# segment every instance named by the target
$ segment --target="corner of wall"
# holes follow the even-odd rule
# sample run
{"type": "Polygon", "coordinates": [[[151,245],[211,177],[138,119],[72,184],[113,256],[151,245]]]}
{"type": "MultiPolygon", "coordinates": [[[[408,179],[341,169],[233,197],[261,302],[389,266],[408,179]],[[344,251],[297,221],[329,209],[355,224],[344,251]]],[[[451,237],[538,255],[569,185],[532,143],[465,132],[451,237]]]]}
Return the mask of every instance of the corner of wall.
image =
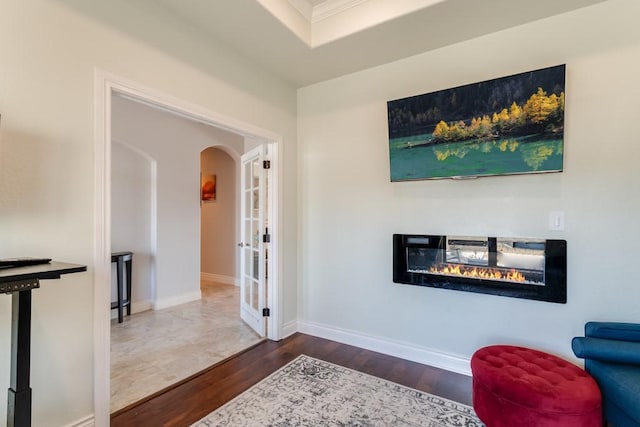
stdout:
{"type": "Polygon", "coordinates": [[[199,291],[189,292],[165,298],[161,298],[157,300],[152,303],[152,310],[158,310],[163,309],[190,302],[199,300],[202,298],[200,289],[199,291]]]}

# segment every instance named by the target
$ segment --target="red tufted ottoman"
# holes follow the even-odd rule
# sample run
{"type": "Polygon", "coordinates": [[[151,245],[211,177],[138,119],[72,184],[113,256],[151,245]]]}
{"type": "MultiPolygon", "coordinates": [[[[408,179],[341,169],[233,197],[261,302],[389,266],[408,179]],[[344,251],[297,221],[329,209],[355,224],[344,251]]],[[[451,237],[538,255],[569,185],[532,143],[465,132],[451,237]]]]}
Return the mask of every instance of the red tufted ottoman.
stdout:
{"type": "Polygon", "coordinates": [[[489,427],[550,427],[589,427],[602,426],[602,412],[600,391],[594,379],[581,368],[553,355],[527,348],[503,345],[483,347],[475,352],[471,360],[471,368],[473,376],[473,407],[479,418],[489,427]]]}

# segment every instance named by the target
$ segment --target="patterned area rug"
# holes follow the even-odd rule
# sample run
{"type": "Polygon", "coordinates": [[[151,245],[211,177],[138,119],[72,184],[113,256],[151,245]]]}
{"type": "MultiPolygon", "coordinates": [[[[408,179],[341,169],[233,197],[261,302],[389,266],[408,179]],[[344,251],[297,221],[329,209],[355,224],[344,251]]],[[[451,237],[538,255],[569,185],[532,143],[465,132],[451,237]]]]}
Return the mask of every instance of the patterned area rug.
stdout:
{"type": "Polygon", "coordinates": [[[194,427],[225,426],[374,426],[458,427],[479,427],[483,426],[471,407],[340,366],[307,356],[302,355],[195,424],[194,427]]]}

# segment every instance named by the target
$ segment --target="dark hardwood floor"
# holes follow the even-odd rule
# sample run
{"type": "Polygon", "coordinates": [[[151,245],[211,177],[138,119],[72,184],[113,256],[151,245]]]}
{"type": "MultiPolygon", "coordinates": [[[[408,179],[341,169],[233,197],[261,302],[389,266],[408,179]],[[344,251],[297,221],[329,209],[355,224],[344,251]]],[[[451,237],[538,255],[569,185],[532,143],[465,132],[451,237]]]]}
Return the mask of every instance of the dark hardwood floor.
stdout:
{"type": "Polygon", "coordinates": [[[192,377],[188,380],[156,394],[150,398],[112,414],[110,426],[189,426],[300,355],[304,354],[437,395],[469,405],[471,404],[471,377],[439,369],[351,346],[303,334],[297,333],[279,342],[265,341],[192,377]]]}

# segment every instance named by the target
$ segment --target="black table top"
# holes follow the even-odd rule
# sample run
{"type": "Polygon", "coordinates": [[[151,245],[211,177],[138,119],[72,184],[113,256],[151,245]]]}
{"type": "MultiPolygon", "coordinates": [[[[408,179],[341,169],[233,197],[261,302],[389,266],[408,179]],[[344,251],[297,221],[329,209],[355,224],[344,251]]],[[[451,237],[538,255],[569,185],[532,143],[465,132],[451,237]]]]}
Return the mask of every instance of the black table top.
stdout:
{"type": "Polygon", "coordinates": [[[59,279],[61,275],[70,273],[83,272],[87,270],[87,267],[82,265],[65,263],[53,261],[51,263],[36,265],[20,267],[0,268],[0,283],[7,282],[11,282],[19,280],[44,279],[59,279]]]}

